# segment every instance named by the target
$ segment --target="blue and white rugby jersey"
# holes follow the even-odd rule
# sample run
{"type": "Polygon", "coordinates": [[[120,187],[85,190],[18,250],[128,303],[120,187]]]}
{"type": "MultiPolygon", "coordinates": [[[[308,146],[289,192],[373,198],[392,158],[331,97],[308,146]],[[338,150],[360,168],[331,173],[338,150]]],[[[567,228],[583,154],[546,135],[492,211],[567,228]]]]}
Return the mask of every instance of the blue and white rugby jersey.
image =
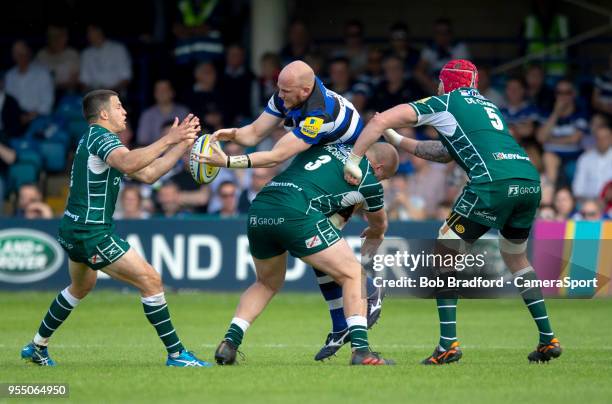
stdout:
{"type": "Polygon", "coordinates": [[[364,126],[363,121],[353,105],[348,100],[325,87],[319,78],[315,76],[315,85],[311,94],[303,104],[295,108],[289,109],[285,108],[283,100],[278,95],[278,91],[271,97],[264,111],[285,120],[284,124],[287,131],[292,131],[295,135],[309,144],[353,144],[361,132],[364,126]]]}

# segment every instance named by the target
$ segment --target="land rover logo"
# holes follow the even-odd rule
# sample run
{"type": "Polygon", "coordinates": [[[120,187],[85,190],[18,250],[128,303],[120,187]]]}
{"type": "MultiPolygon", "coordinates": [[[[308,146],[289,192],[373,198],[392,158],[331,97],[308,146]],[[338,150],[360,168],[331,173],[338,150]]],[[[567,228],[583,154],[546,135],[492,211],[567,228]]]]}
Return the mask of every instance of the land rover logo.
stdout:
{"type": "Polygon", "coordinates": [[[64,259],[63,251],[57,242],[47,234],[36,230],[15,228],[0,231],[0,281],[15,283],[26,283],[38,281],[46,278],[58,270],[64,259]]]}

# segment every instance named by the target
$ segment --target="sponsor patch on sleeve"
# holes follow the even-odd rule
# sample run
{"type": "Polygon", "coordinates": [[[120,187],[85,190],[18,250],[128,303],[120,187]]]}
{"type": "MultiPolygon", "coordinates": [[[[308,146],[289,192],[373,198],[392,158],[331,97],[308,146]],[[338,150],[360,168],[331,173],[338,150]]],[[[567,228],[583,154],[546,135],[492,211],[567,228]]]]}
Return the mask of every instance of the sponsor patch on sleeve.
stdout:
{"type": "Polygon", "coordinates": [[[321,129],[323,123],[323,119],[318,117],[308,117],[304,119],[300,132],[306,136],[311,138],[315,138],[321,129]]]}

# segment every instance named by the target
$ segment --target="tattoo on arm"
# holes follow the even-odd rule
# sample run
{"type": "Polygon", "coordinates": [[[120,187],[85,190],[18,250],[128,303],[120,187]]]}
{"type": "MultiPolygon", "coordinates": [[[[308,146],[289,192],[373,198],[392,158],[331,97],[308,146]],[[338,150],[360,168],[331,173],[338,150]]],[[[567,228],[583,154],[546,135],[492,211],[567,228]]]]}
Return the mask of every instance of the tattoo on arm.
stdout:
{"type": "Polygon", "coordinates": [[[452,157],[444,145],[439,141],[419,141],[416,146],[414,154],[418,157],[431,161],[446,163],[452,161],[452,157]]]}

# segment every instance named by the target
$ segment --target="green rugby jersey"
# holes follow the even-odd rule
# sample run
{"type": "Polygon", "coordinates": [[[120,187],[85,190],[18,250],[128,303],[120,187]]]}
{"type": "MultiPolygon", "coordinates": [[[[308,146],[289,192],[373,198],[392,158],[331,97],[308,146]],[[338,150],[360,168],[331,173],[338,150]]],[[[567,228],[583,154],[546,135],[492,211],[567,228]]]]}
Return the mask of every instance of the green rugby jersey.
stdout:
{"type": "Polygon", "coordinates": [[[123,174],[106,163],[107,158],[113,150],[124,146],[116,134],[98,125],[92,124],[79,141],[71,172],[70,192],[63,220],[75,223],[89,225],[111,225],[115,207],[123,174]]]}
{"type": "Polygon", "coordinates": [[[343,208],[362,203],[365,210],[372,212],[380,210],[384,204],[383,199],[384,195],[382,185],[375,176],[371,166],[367,160],[363,159],[360,166],[364,174],[362,181],[359,186],[352,186],[344,180],[343,167],[351,147],[343,144],[321,146],[316,145],[305,151],[298,154],[286,170],[272,179],[257,195],[253,203],[260,202],[292,208],[299,210],[307,214],[313,211],[318,211],[329,217],[343,208]]]}
{"type": "Polygon", "coordinates": [[[425,98],[409,104],[416,111],[418,118],[417,125],[432,125],[440,134],[440,139],[456,162],[465,170],[471,182],[476,184],[492,182],[505,179],[520,178],[539,181],[539,174],[530,161],[526,153],[513,138],[497,106],[485,98],[475,88],[459,88],[447,94],[425,98]]]}

